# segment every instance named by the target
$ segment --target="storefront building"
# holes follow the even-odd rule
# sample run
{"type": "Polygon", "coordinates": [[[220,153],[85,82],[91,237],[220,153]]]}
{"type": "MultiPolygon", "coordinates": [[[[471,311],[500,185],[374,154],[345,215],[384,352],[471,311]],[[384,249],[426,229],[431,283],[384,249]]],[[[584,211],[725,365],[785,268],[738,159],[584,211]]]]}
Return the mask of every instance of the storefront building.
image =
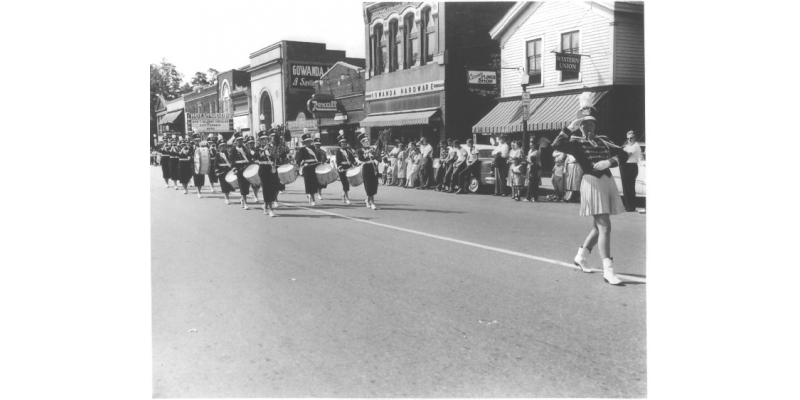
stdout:
{"type": "Polygon", "coordinates": [[[233,122],[232,115],[224,112],[220,106],[218,83],[205,86],[196,86],[193,91],[184,95],[186,118],[186,130],[187,134],[196,133],[200,134],[204,138],[210,134],[221,135],[227,139],[233,134],[233,122]]]}
{"type": "Polygon", "coordinates": [[[365,59],[348,58],[345,51],[328,50],[323,43],[281,41],[250,54],[250,65],[246,70],[250,75],[250,96],[252,107],[250,122],[252,127],[269,129],[273,123],[287,126],[293,136],[293,142],[297,143],[305,128],[314,133],[318,132],[317,121],[307,109],[307,103],[315,92],[315,82],[329,70],[336,62],[341,61],[360,67],[364,67],[365,59]]]}
{"type": "Polygon", "coordinates": [[[434,142],[449,137],[463,139],[471,137],[471,127],[494,105],[491,101],[472,92],[468,85],[468,70],[489,68],[493,55],[499,54],[499,45],[489,37],[488,32],[513,4],[501,2],[378,2],[364,4],[365,39],[367,59],[365,102],[366,118],[361,121],[361,126],[368,127],[373,141],[380,130],[391,129],[394,139],[416,140],[423,136],[434,142]]]}
{"type": "Polygon", "coordinates": [[[344,131],[345,138],[353,145],[357,140],[356,130],[360,127],[360,122],[365,118],[364,105],[365,83],[365,69],[343,62],[336,62],[315,84],[315,93],[307,103],[307,107],[317,121],[322,143],[326,145],[336,145],[339,131],[344,131]]]}
{"type": "MultiPolygon", "coordinates": [[[[219,96],[218,103],[220,112],[232,116],[233,130],[240,132],[245,136],[255,135],[259,129],[255,128],[251,125],[252,113],[252,104],[250,101],[250,74],[243,70],[250,66],[245,67],[224,72],[217,75],[217,83],[219,96]]],[[[229,134],[223,132],[223,136],[226,140],[230,138],[229,134]]]]}
{"type": "Polygon", "coordinates": [[[158,140],[162,141],[165,135],[176,135],[180,137],[185,136],[185,127],[184,100],[182,97],[172,100],[166,100],[159,94],[159,107],[156,111],[158,122],[157,128],[158,130],[158,140]]]}
{"type": "Polygon", "coordinates": [[[501,97],[496,107],[473,126],[472,133],[486,135],[510,134],[513,139],[522,137],[522,102],[523,84],[529,97],[527,128],[529,135],[551,139],[574,119],[579,106],[578,97],[582,92],[591,92],[594,105],[598,113],[598,133],[606,135],[618,144],[624,142],[626,131],[633,130],[642,138],[645,133],[644,29],[643,24],[643,3],[558,1],[560,2],[518,2],[489,33],[500,44],[502,65],[508,69],[501,70],[501,97]]]}

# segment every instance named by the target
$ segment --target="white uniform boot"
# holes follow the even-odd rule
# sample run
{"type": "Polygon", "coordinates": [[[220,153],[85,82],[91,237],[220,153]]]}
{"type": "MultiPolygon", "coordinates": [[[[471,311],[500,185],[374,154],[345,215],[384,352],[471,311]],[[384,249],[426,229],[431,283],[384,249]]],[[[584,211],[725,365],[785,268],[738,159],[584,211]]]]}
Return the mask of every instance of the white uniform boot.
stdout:
{"type": "Polygon", "coordinates": [[[589,268],[587,259],[590,254],[589,250],[583,247],[579,247],[578,252],[574,259],[574,264],[580,267],[581,271],[587,273],[592,273],[593,271],[589,268]]]}
{"type": "Polygon", "coordinates": [[[622,286],[625,284],[613,273],[613,258],[604,258],[603,261],[603,277],[606,282],[612,285],[617,285],[622,286]]]}

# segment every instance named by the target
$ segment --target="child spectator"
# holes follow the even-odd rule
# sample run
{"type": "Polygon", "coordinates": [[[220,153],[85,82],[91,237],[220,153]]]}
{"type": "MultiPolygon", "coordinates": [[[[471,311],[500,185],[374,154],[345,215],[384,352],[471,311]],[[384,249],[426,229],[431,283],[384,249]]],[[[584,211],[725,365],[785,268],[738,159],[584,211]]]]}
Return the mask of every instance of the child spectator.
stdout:
{"type": "Polygon", "coordinates": [[[564,182],[565,154],[558,151],[555,151],[553,154],[555,160],[555,164],[552,171],[553,171],[552,183],[555,193],[555,201],[563,201],[565,193],[564,182]]]}

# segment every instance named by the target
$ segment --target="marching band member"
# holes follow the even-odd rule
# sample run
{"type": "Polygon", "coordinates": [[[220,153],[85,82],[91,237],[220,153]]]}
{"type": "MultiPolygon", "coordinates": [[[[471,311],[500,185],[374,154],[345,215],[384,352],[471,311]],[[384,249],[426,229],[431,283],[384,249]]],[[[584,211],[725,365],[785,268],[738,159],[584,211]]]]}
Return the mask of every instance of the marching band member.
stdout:
{"type": "MultiPolygon", "coordinates": [[[[193,178],[195,187],[198,198],[202,198],[201,192],[201,188],[205,185],[205,176],[207,176],[199,171],[195,175],[194,173],[193,178]]],[[[196,158],[200,157],[199,149],[204,148],[208,149],[208,143],[205,141],[201,141],[198,148],[196,148],[194,154],[196,158]]]]}
{"type": "Polygon", "coordinates": [[[226,205],[230,205],[229,197],[229,193],[235,189],[224,179],[226,175],[232,168],[230,153],[227,151],[228,145],[221,136],[218,144],[219,148],[219,152],[215,152],[215,169],[213,175],[217,176],[220,184],[220,188],[225,199],[226,205]]]}
{"type": "Polygon", "coordinates": [[[158,150],[161,156],[161,162],[162,176],[165,182],[167,188],[169,188],[170,170],[169,171],[170,161],[169,143],[168,139],[165,139],[164,142],[160,143],[158,150]]]}
{"type": "Polygon", "coordinates": [[[171,143],[169,147],[169,154],[170,158],[169,162],[170,178],[173,182],[173,185],[177,191],[178,190],[179,172],[178,165],[179,167],[179,157],[178,140],[176,136],[173,136],[171,143]]]}
{"type": "Polygon", "coordinates": [[[217,176],[215,172],[214,174],[215,169],[216,159],[217,150],[216,143],[213,136],[209,136],[207,139],[209,147],[209,169],[210,173],[208,175],[209,181],[211,188],[212,193],[216,193],[215,183],[217,183],[217,176]]]}
{"type": "MultiPolygon", "coordinates": [[[[317,156],[318,161],[323,164],[328,162],[327,155],[324,150],[321,149],[321,142],[319,138],[315,138],[313,143],[315,152],[317,156]]],[[[327,188],[327,185],[323,185],[318,183],[318,199],[323,200],[321,192],[323,188],[327,188]]]]}
{"type": "Polygon", "coordinates": [[[249,193],[250,186],[248,181],[244,178],[243,174],[245,169],[253,161],[253,155],[243,144],[243,139],[241,133],[237,132],[235,135],[235,145],[231,152],[231,160],[233,163],[232,167],[236,171],[237,179],[241,196],[240,204],[243,209],[248,210],[246,198],[249,193]]]}
{"type": "Polygon", "coordinates": [[[275,216],[272,206],[276,199],[279,189],[280,182],[278,178],[276,158],[273,156],[271,147],[268,142],[268,137],[266,132],[262,132],[258,140],[262,143],[257,153],[257,158],[259,166],[258,174],[262,184],[262,190],[264,201],[263,212],[271,217],[275,216]]]}
{"type": "Polygon", "coordinates": [[[178,165],[179,173],[179,180],[184,190],[184,194],[188,194],[188,184],[192,177],[193,173],[193,166],[192,155],[189,144],[181,140],[180,149],[178,152],[179,166],[178,165]]]}
{"type": "Polygon", "coordinates": [[[351,204],[348,193],[350,188],[346,173],[346,170],[356,165],[355,156],[353,152],[349,147],[348,143],[344,135],[344,132],[340,130],[340,134],[338,138],[337,137],[340,148],[337,152],[335,160],[343,190],[342,201],[345,204],[351,204]]]}
{"type": "MultiPolygon", "coordinates": [[[[272,129],[269,136],[272,143],[270,150],[272,156],[275,163],[276,170],[278,166],[290,163],[288,159],[289,149],[284,143],[284,141],[277,129],[272,129]]],[[[278,180],[278,191],[275,196],[275,200],[272,205],[273,209],[278,207],[278,195],[285,190],[285,185],[278,180]]]]}
{"type": "MultiPolygon", "coordinates": [[[[315,169],[319,162],[315,150],[312,145],[313,139],[309,133],[304,133],[301,137],[304,147],[300,148],[297,152],[295,161],[301,169],[305,186],[305,190],[311,206],[315,206],[314,197],[318,190],[318,183],[316,178],[315,169]]],[[[305,128],[304,131],[308,132],[305,128]]]]}
{"type": "MultiPolygon", "coordinates": [[[[248,136],[247,140],[245,145],[250,152],[253,157],[251,159],[251,163],[255,163],[257,157],[258,151],[258,147],[255,146],[255,140],[252,136],[248,136]]],[[[251,185],[253,190],[253,194],[254,202],[257,203],[259,202],[258,195],[258,191],[260,186],[251,185]]]]}
{"type": "Polygon", "coordinates": [[[363,131],[358,137],[363,147],[357,151],[357,159],[362,168],[363,184],[367,197],[365,201],[366,206],[373,210],[377,210],[374,201],[374,197],[378,189],[378,158],[374,149],[370,148],[369,138],[366,132],[363,131]]]}

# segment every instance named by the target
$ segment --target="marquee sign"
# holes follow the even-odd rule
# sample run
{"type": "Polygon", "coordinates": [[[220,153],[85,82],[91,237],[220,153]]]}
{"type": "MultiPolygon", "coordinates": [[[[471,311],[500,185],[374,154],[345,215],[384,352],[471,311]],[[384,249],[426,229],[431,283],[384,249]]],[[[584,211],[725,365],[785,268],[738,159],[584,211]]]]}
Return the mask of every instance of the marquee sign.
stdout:
{"type": "Polygon", "coordinates": [[[226,133],[234,131],[234,123],[231,114],[223,113],[187,113],[187,127],[188,131],[192,131],[200,133],[226,133]]]}
{"type": "Polygon", "coordinates": [[[580,72],[581,55],[577,54],[563,53],[556,53],[556,70],[564,72],[580,72]]]}
{"type": "Polygon", "coordinates": [[[429,93],[444,90],[444,80],[442,80],[429,82],[407,86],[375,91],[365,92],[365,101],[369,101],[390,98],[429,93]]]}

